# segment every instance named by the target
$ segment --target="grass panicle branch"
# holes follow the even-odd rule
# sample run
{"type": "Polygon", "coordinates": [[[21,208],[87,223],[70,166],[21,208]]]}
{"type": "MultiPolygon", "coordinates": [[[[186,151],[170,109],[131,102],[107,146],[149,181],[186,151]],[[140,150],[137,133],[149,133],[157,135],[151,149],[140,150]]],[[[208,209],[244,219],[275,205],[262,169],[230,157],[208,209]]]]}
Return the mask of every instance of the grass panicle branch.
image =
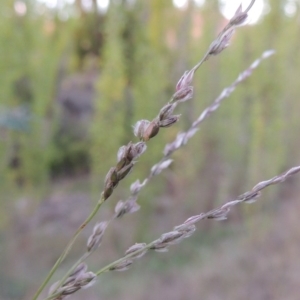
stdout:
{"type": "Polygon", "coordinates": [[[157,252],[167,252],[169,247],[173,245],[178,244],[190,236],[195,232],[197,223],[205,219],[212,219],[218,221],[226,220],[232,207],[242,203],[246,203],[250,204],[256,202],[261,195],[261,191],[271,185],[282,183],[291,176],[295,175],[300,172],[300,166],[296,166],[268,180],[262,181],[257,184],[250,190],[240,195],[235,199],[224,204],[219,207],[204,213],[192,216],[179,225],[175,226],[172,231],[163,234],[157,239],[147,244],[145,243],[139,243],[132,246],[126,251],[123,257],[107,265],[96,272],[87,272],[87,268],[85,264],[79,264],[73,272],[69,275],[62,288],[58,289],[55,293],[51,295],[53,289],[57,283],[56,283],[51,287],[49,292],[50,296],[44,300],[61,299],[65,296],[74,293],[82,288],[87,288],[95,282],[95,278],[108,271],[124,271],[128,270],[135,260],[139,259],[149,251],[153,250],[157,252]]]}
{"type": "Polygon", "coordinates": [[[261,191],[266,188],[272,185],[284,182],[284,181],[300,172],[300,166],[295,166],[279,175],[275,176],[272,178],[258,183],[250,190],[240,195],[233,200],[227,202],[219,207],[204,213],[192,216],[179,225],[174,227],[172,231],[161,235],[160,238],[148,244],[143,243],[134,245],[127,250],[124,257],[121,258],[104,267],[95,273],[98,276],[106,271],[118,270],[117,266],[121,266],[124,262],[133,261],[143,256],[149,250],[154,250],[157,252],[167,252],[169,246],[180,243],[184,239],[190,237],[196,229],[195,224],[204,219],[212,219],[218,221],[226,220],[232,207],[242,203],[253,204],[261,195],[261,191]]]}
{"type": "Polygon", "coordinates": [[[240,73],[235,81],[230,85],[223,90],[218,97],[214,100],[212,104],[208,106],[192,124],[189,129],[184,132],[178,133],[178,134],[174,141],[166,145],[163,154],[164,154],[160,161],[152,167],[148,175],[142,182],[138,180],[132,183],[130,187],[130,191],[131,193],[127,200],[125,201],[120,200],[116,207],[116,218],[121,217],[125,214],[135,212],[139,207],[138,203],[137,205],[138,196],[141,191],[150,181],[154,176],[159,175],[162,171],[170,166],[173,160],[169,158],[175,151],[187,144],[188,140],[193,137],[198,130],[201,123],[209,117],[212,113],[218,109],[222,102],[224,100],[230,96],[234,92],[238,85],[247,79],[260,64],[264,60],[273,55],[276,52],[273,50],[268,50],[263,53],[260,58],[256,59],[247,69],[240,73]],[[129,209],[127,208],[132,206],[136,207],[136,210],[129,209]],[[121,209],[122,213],[119,212],[119,208],[124,207],[124,210],[121,209]]]}

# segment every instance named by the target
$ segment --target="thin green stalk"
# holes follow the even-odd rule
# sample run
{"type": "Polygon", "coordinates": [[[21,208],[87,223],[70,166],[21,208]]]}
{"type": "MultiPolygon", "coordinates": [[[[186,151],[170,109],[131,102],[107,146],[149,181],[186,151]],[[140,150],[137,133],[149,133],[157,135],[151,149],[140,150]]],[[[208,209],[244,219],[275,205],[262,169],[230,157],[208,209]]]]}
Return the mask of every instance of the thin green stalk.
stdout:
{"type": "Polygon", "coordinates": [[[53,294],[44,299],[45,300],[50,300],[54,299],[58,296],[60,296],[60,292],[57,292],[53,294]]]}
{"type": "Polygon", "coordinates": [[[86,252],[85,254],[81,256],[81,258],[77,260],[77,261],[66,273],[58,283],[56,288],[55,289],[52,294],[54,294],[63,284],[69,276],[76,268],[77,266],[83,262],[90,256],[92,252],[86,252]]]}
{"type": "Polygon", "coordinates": [[[109,269],[130,258],[131,258],[143,252],[147,249],[150,249],[157,241],[157,240],[148,244],[143,248],[135,251],[113,262],[107,265],[101,269],[96,272],[95,274],[98,276],[107,271],[109,271],[109,269]]]}
{"type": "MultiPolygon", "coordinates": [[[[139,249],[121,258],[107,265],[101,269],[96,272],[97,277],[103,273],[107,271],[113,267],[124,261],[133,257],[143,252],[147,249],[150,249],[157,241],[157,240],[148,244],[144,247],[141,249],[139,249]]],[[[57,292],[53,294],[42,300],[51,300],[60,295],[60,294],[61,293],[57,292]]],[[[65,277],[64,281],[66,279],[65,277]]]]}
{"type": "Polygon", "coordinates": [[[201,60],[201,61],[196,64],[193,68],[194,72],[195,71],[207,60],[209,56],[209,52],[211,51],[211,47],[209,47],[209,48],[201,60]]]}
{"type": "Polygon", "coordinates": [[[68,244],[48,274],[46,278],[37,291],[32,300],[36,300],[50,280],[57,269],[68,254],[70,251],[77,238],[82,231],[93,218],[96,214],[104,202],[104,197],[102,192],[101,197],[101,198],[100,198],[95,207],[91,213],[87,218],[81,225],[77,230],[68,244]]]}
{"type": "Polygon", "coordinates": [[[244,13],[248,13],[248,12],[252,7],[254,4],[256,0],[252,0],[252,1],[244,12],[244,13]]]}
{"type": "Polygon", "coordinates": [[[73,265],[66,273],[58,283],[56,287],[53,291],[52,294],[53,294],[63,285],[66,280],[70,275],[76,268],[76,267],[87,259],[96,249],[95,247],[95,249],[90,251],[83,254],[80,259],[79,258],[75,264],[73,264],[73,265]]]}

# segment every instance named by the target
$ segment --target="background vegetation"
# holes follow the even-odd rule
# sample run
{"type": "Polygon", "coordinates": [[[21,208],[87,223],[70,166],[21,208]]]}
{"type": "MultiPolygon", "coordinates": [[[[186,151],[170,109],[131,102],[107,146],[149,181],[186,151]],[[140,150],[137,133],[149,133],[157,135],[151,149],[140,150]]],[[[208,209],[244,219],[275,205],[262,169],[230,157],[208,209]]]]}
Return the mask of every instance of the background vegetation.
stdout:
{"type": "MultiPolygon", "coordinates": [[[[218,1],[207,1],[199,7],[192,0],[184,10],[177,9],[171,1],[125,1],[111,1],[107,11],[100,10],[96,1],[59,2],[54,8],[33,0],[2,0],[0,15],[0,181],[1,200],[0,221],[0,299],[28,299],[63,248],[68,238],[96,201],[103,184],[104,176],[116,160],[117,149],[129,140],[134,140],[131,127],[138,119],[152,119],[174,91],[174,87],[181,74],[199,60],[225,21],[219,11],[218,1]]],[[[116,223],[105,238],[105,243],[92,262],[100,265],[115,258],[128,246],[137,241],[148,241],[196,212],[210,209],[252,187],[256,183],[299,163],[300,104],[299,99],[300,29],[299,0],[268,0],[264,16],[256,25],[239,28],[228,50],[207,62],[195,76],[195,98],[180,108],[181,121],[149,143],[147,154],[142,157],[134,171],[105,206],[102,216],[110,215],[116,201],[127,196],[129,183],[146,175],[151,167],[161,156],[164,145],[190,124],[238,74],[266,49],[276,48],[276,56],[263,64],[248,81],[239,88],[204,125],[187,146],[176,154],[174,165],[147,187],[141,198],[142,209],[138,214],[116,223]]],[[[300,191],[296,179],[264,193],[264,201],[236,211],[225,227],[206,222],[198,235],[168,255],[147,258],[126,274],[105,276],[95,289],[74,295],[74,299],[86,293],[90,299],[198,299],[199,288],[206,299],[242,299],[277,299],[276,295],[285,295],[285,299],[297,299],[296,287],[299,282],[300,267],[291,258],[299,242],[298,224],[292,208],[298,207],[295,201],[300,191]],[[279,223],[291,226],[284,233],[279,223]],[[258,273],[263,274],[261,280],[254,278],[258,273]],[[230,267],[234,270],[231,276],[227,277],[230,267]],[[272,257],[271,266],[264,261],[272,257]],[[236,287],[236,279],[243,287],[236,287]],[[284,292],[288,286],[289,298],[284,292]]],[[[81,250],[80,241],[73,252],[74,258],[81,250]]]]}

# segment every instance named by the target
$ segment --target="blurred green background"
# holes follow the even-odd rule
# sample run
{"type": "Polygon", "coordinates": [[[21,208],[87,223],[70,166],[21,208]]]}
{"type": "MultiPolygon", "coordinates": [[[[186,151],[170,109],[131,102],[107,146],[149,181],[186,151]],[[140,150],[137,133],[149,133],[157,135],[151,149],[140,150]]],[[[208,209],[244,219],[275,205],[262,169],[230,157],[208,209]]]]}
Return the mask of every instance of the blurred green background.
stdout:
{"type": "MultiPolygon", "coordinates": [[[[152,120],[174,92],[174,88],[182,73],[198,62],[220,30],[227,22],[220,10],[225,1],[188,1],[179,9],[180,1],[162,0],[113,0],[104,8],[105,1],[90,0],[56,1],[20,0],[1,0],[0,21],[0,182],[1,199],[0,220],[0,300],[30,299],[75,230],[96,202],[102,189],[105,174],[116,161],[116,153],[120,146],[136,139],[131,128],[140,119],[152,120]]],[[[133,172],[118,187],[96,219],[101,220],[111,217],[116,201],[128,197],[130,183],[147,175],[151,166],[161,158],[164,145],[173,140],[178,132],[186,129],[236,76],[266,50],[275,49],[276,55],[264,62],[204,124],[188,145],[175,154],[172,167],[153,180],[142,192],[140,198],[141,210],[113,224],[109,229],[101,247],[88,262],[93,271],[121,256],[124,251],[135,242],[149,242],[181,223],[188,217],[213,208],[248,190],[258,182],[271,177],[299,163],[300,129],[299,112],[300,20],[298,0],[256,1],[264,4],[264,11],[257,23],[237,29],[228,49],[207,61],[194,76],[195,98],[176,109],[183,116],[175,126],[160,131],[159,135],[148,143],[148,150],[140,159],[133,172]]],[[[74,295],[72,299],[200,299],[262,299],[300,299],[300,266],[298,256],[300,244],[299,219],[299,176],[279,186],[270,187],[257,204],[236,208],[225,223],[209,221],[201,223],[193,237],[174,247],[166,254],[151,254],[138,262],[128,272],[105,274],[93,288],[74,295]]],[[[92,230],[88,227],[54,278],[59,279],[64,270],[84,251],[86,240],[92,230]]]]}

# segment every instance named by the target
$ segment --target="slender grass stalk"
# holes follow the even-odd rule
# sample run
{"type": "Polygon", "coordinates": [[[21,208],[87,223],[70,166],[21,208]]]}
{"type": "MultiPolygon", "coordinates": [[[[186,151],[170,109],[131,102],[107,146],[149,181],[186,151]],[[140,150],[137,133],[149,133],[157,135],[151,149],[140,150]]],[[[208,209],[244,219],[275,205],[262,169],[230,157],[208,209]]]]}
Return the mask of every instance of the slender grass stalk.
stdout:
{"type": "MultiPolygon", "coordinates": [[[[124,255],[123,257],[105,266],[94,273],[95,277],[97,277],[106,272],[115,270],[120,271],[126,271],[134,261],[150,250],[154,250],[158,252],[166,252],[170,246],[179,243],[193,234],[196,229],[195,224],[204,219],[212,219],[218,221],[226,220],[231,209],[233,207],[239,204],[244,203],[253,204],[261,195],[261,191],[266,188],[272,185],[284,182],[288,178],[300,172],[300,166],[296,166],[281,174],[267,180],[259,182],[250,190],[240,195],[235,199],[224,204],[219,207],[204,213],[193,216],[189,218],[181,224],[173,228],[173,230],[167,233],[163,234],[156,240],[137,248],[136,250],[124,255]]],[[[61,293],[57,292],[44,299],[45,300],[59,299],[61,293]]]]}
{"type": "MultiPolygon", "coordinates": [[[[104,222],[106,223],[103,232],[101,232],[101,238],[99,239],[99,243],[94,247],[90,247],[92,248],[87,247],[88,249],[87,250],[76,263],[75,262],[72,266],[66,273],[62,278],[56,285],[55,290],[54,288],[52,292],[54,295],[56,291],[63,285],[66,280],[74,270],[90,256],[100,245],[100,242],[104,233],[105,228],[108,226],[109,222],[104,222]]],[[[98,225],[97,223],[96,227],[98,225]]]]}
{"type": "Polygon", "coordinates": [[[85,252],[73,265],[68,271],[62,278],[58,283],[57,286],[53,292],[53,293],[60,288],[72,272],[82,263],[93,253],[91,252],[85,252]]]}
{"type": "Polygon", "coordinates": [[[96,214],[105,200],[102,193],[101,197],[93,210],[87,218],[81,225],[77,230],[68,244],[54,265],[41,285],[34,296],[33,295],[33,300],[36,300],[50,280],[57,269],[61,263],[63,261],[70,251],[77,238],[82,231],[86,226],[93,218],[96,214]]]}
{"type": "Polygon", "coordinates": [[[107,265],[99,270],[95,273],[98,277],[99,276],[104,273],[109,271],[114,267],[131,258],[133,258],[143,252],[150,249],[152,247],[157,243],[157,240],[154,241],[146,245],[144,248],[140,249],[137,250],[107,265]]]}

